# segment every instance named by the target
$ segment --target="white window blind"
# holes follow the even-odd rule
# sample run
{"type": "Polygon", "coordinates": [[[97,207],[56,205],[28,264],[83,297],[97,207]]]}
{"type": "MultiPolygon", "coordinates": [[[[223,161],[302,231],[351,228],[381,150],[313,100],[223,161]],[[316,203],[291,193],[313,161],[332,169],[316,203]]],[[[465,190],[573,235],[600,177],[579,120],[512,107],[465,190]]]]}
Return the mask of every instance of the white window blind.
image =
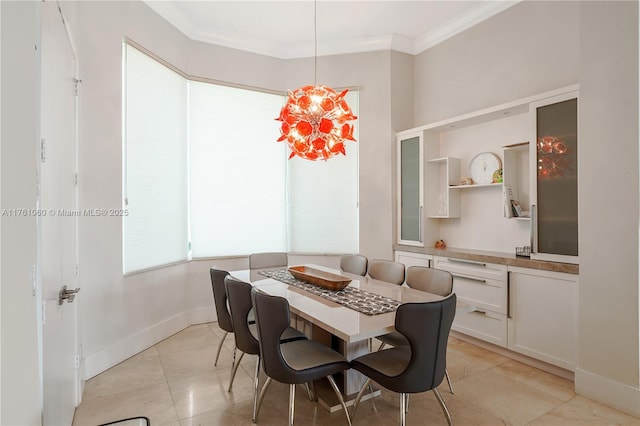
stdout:
{"type": "Polygon", "coordinates": [[[124,204],[129,213],[123,220],[123,266],[126,273],[188,259],[187,184],[187,81],[180,75],[129,45],[125,43],[124,96],[125,100],[124,113],[124,204]]]}
{"type": "Polygon", "coordinates": [[[189,85],[190,131],[190,214],[193,257],[241,255],[264,251],[287,251],[286,225],[285,182],[286,161],[285,144],[276,142],[279,132],[279,122],[274,120],[284,102],[284,96],[199,82],[191,81],[189,85]]]}
{"type": "MultiPolygon", "coordinates": [[[[123,136],[124,140],[123,193],[128,215],[123,218],[123,264],[125,274],[189,259],[207,257],[244,255],[264,251],[281,251],[315,253],[335,253],[358,252],[358,143],[346,142],[347,156],[339,155],[327,161],[288,160],[286,144],[277,142],[280,122],[275,120],[284,102],[285,96],[191,80],[125,43],[123,136]]],[[[347,93],[347,100],[355,115],[359,114],[357,90],[347,93]]],[[[357,120],[353,134],[358,139],[357,120]]]]}
{"type": "MultiPolygon", "coordinates": [[[[289,251],[305,253],[355,253],[359,251],[358,187],[358,149],[360,144],[358,134],[358,119],[354,123],[354,137],[359,142],[345,141],[346,155],[338,155],[326,161],[307,161],[296,157],[287,162],[288,173],[287,177],[289,197],[288,204],[289,251]]],[[[358,91],[349,91],[345,98],[355,115],[359,116],[358,91]]]]}

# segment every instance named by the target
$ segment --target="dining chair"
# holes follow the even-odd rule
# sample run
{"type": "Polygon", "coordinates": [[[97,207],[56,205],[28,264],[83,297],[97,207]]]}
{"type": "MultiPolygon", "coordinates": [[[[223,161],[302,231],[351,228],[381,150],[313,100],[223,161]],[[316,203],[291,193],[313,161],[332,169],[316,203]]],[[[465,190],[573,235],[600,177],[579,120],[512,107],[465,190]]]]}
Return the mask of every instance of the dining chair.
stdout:
{"type": "Polygon", "coordinates": [[[287,267],[288,263],[288,257],[287,253],[281,252],[264,252],[260,253],[256,253],[250,254],[249,259],[249,269],[259,269],[281,267],[287,267]]]}
{"type": "Polygon", "coordinates": [[[455,314],[456,304],[456,296],[453,292],[448,298],[436,302],[406,303],[399,306],[395,318],[395,328],[408,340],[409,344],[395,347],[361,356],[351,361],[351,367],[365,375],[367,379],[358,393],[353,406],[352,418],[354,416],[358,405],[365,391],[372,380],[389,390],[400,394],[400,426],[406,426],[407,394],[424,392],[429,390],[433,391],[450,426],[452,422],[451,416],[437,388],[444,378],[448,337],[455,314]]]}
{"type": "Polygon", "coordinates": [[[267,388],[273,379],[289,385],[289,426],[293,425],[295,410],[295,385],[314,381],[326,377],[334,391],[343,409],[349,425],[351,421],[344,399],[332,376],[349,369],[349,363],[341,354],[318,342],[311,340],[299,340],[282,344],[279,338],[290,324],[290,309],[288,301],[284,298],[263,293],[254,287],[252,291],[252,299],[257,326],[263,369],[267,378],[260,392],[257,409],[259,410],[267,388]]]}
{"type": "MultiPolygon", "coordinates": [[[[254,380],[254,395],[252,421],[256,422],[260,364],[260,350],[257,338],[256,324],[251,314],[252,308],[252,302],[251,295],[252,285],[243,281],[238,280],[229,275],[225,279],[225,285],[231,317],[234,328],[235,345],[241,352],[240,356],[233,366],[228,391],[230,393],[236,373],[244,354],[257,355],[254,380]]],[[[303,340],[307,338],[303,333],[291,327],[287,327],[282,334],[280,342],[284,343],[297,340],[303,340]]]]}
{"type": "MultiPolygon", "coordinates": [[[[217,366],[218,359],[224,342],[228,334],[234,332],[233,326],[229,310],[227,304],[227,297],[224,280],[229,275],[228,271],[221,270],[211,267],[210,271],[214,300],[218,326],[225,332],[218,346],[215,359],[214,366],[217,366]]],[[[234,351],[233,358],[235,364],[236,349],[234,345],[234,351]]]]}
{"type": "MultiPolygon", "coordinates": [[[[426,292],[439,295],[445,297],[449,296],[453,290],[453,277],[450,272],[443,270],[420,266],[409,266],[406,272],[406,283],[409,287],[426,292]]],[[[382,342],[378,350],[383,349],[386,345],[397,346],[408,345],[409,343],[402,333],[395,331],[376,338],[382,342]]],[[[445,367],[445,375],[451,394],[455,393],[454,392],[451,380],[447,369],[445,367]]]]}
{"type": "Polygon", "coordinates": [[[369,260],[368,270],[367,272],[370,277],[374,279],[398,285],[403,285],[405,278],[405,265],[399,262],[377,259],[369,260]]]}
{"type": "Polygon", "coordinates": [[[350,254],[346,255],[343,255],[340,260],[340,269],[345,272],[363,276],[367,274],[368,259],[364,256],[359,254],[350,254]]]}

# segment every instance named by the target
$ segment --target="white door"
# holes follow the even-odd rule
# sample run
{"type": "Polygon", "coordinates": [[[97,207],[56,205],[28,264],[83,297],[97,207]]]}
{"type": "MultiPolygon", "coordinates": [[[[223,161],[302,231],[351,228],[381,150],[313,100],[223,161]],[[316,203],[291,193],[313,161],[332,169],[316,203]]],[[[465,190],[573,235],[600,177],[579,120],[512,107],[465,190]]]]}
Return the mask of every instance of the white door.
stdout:
{"type": "Polygon", "coordinates": [[[68,298],[59,304],[60,291],[65,284],[69,289],[76,289],[76,231],[77,227],[76,176],[76,60],[69,37],[56,2],[42,2],[41,25],[41,130],[40,183],[39,260],[42,295],[43,323],[42,330],[44,425],[71,425],[75,407],[79,400],[78,385],[79,381],[76,355],[78,351],[77,324],[77,299],[71,303],[68,298]]]}

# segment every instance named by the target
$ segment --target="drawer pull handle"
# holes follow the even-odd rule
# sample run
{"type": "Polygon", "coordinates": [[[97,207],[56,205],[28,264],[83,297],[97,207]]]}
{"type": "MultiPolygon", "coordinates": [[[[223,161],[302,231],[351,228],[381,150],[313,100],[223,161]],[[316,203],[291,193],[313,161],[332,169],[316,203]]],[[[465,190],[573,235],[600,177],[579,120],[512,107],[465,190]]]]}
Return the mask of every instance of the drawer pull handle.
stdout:
{"type": "Polygon", "coordinates": [[[476,313],[482,315],[486,315],[486,311],[478,310],[480,309],[476,309],[471,313],[476,313]]]}
{"type": "Polygon", "coordinates": [[[455,259],[447,258],[447,261],[453,263],[457,263],[470,264],[475,266],[479,266],[486,267],[486,263],[479,262],[475,261],[463,260],[459,259],[455,259]]]}
{"type": "Polygon", "coordinates": [[[487,280],[483,279],[472,277],[461,275],[456,274],[452,274],[453,277],[477,282],[485,284],[487,280]]]}

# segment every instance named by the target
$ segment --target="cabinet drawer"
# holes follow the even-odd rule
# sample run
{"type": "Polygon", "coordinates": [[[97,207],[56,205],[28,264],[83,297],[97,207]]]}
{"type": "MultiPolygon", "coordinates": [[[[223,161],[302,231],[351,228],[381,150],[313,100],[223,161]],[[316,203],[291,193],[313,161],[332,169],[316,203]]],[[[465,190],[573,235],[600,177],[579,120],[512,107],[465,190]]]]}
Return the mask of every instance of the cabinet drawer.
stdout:
{"type": "Polygon", "coordinates": [[[410,252],[396,251],[395,258],[396,261],[404,264],[407,268],[413,266],[420,266],[429,267],[432,256],[430,255],[416,253],[410,252]]]}
{"type": "Polygon", "coordinates": [[[507,309],[506,305],[507,299],[507,290],[505,282],[495,280],[462,275],[457,273],[452,273],[454,278],[453,285],[453,290],[461,301],[479,308],[486,309],[503,314],[507,314],[507,309]]]}
{"type": "Polygon", "coordinates": [[[458,259],[434,256],[434,268],[448,271],[454,274],[457,273],[463,275],[489,279],[506,282],[507,276],[507,269],[506,265],[503,265],[458,259]]]}
{"type": "Polygon", "coordinates": [[[457,313],[452,326],[452,330],[480,339],[499,346],[507,347],[507,320],[506,315],[489,311],[485,311],[477,308],[475,311],[469,312],[457,313]]]}

